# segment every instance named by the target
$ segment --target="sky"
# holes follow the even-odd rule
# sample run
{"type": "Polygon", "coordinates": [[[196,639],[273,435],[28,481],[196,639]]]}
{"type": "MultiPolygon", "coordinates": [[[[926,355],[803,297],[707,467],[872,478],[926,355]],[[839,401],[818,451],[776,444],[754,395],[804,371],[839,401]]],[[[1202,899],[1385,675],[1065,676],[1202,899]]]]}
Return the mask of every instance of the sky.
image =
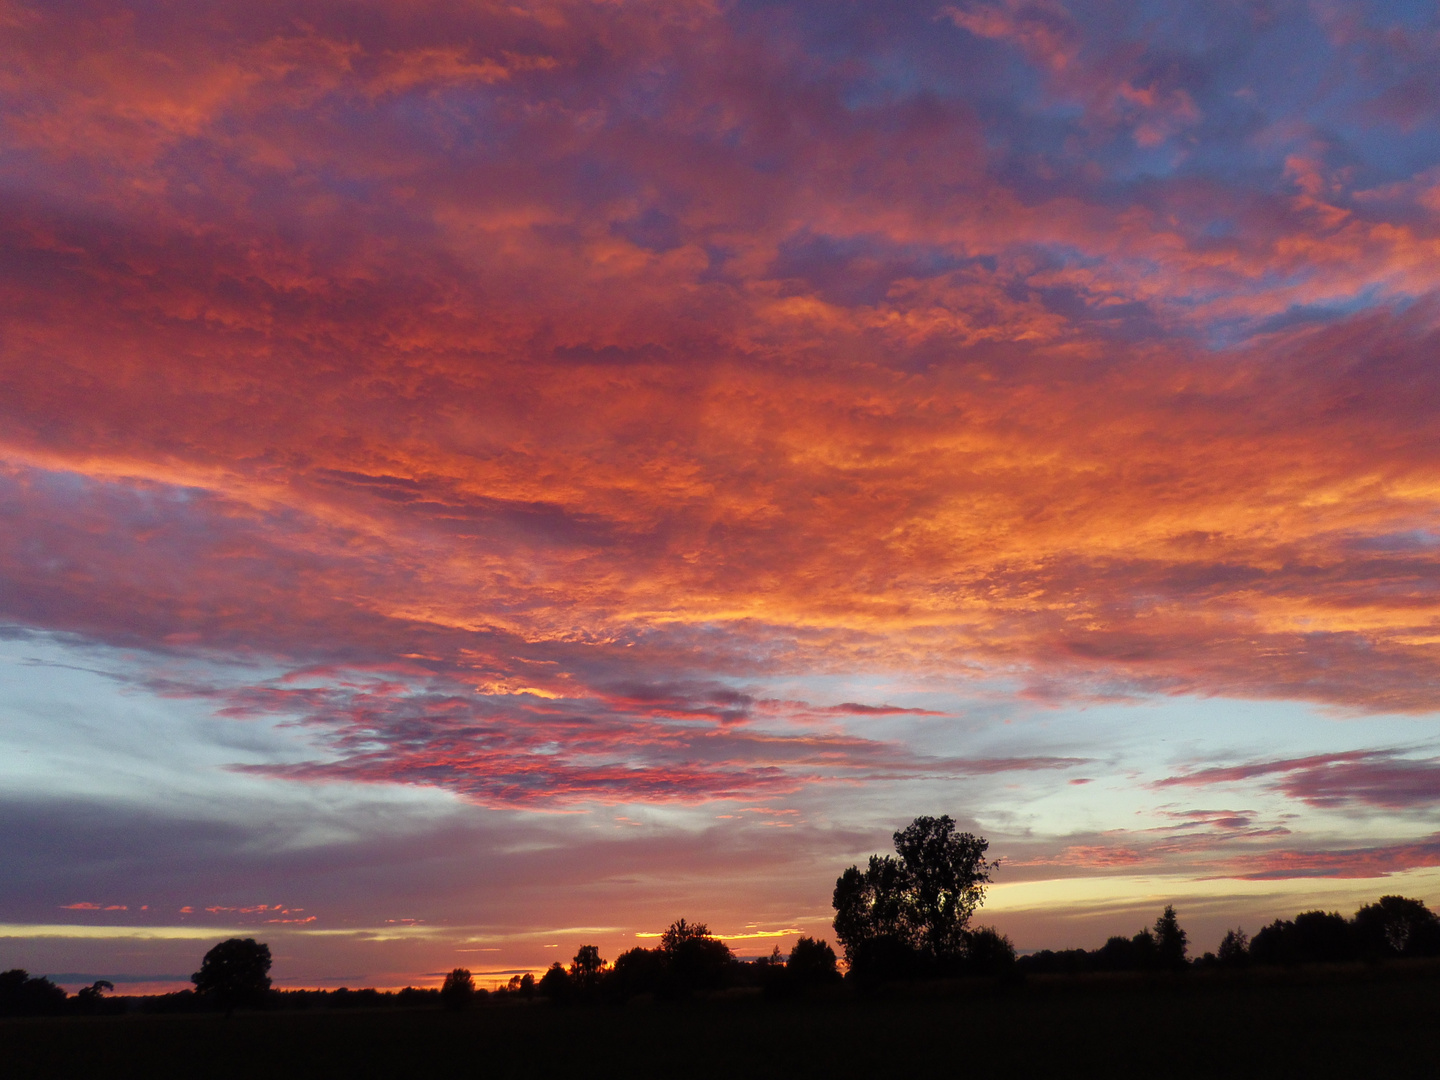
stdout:
{"type": "Polygon", "coordinates": [[[834,879],[919,814],[949,814],[1002,861],[980,918],[1025,949],[1099,945],[1175,904],[1195,950],[1310,907],[1346,912],[1387,892],[1440,901],[1440,9],[1427,1],[609,0],[150,3],[0,0],[0,939],[0,966],[141,990],[182,986],[210,944],[237,933],[270,942],[277,986],[432,985],[457,965],[491,986],[597,943],[609,960],[686,916],[753,956],[829,929],[834,879]]]}

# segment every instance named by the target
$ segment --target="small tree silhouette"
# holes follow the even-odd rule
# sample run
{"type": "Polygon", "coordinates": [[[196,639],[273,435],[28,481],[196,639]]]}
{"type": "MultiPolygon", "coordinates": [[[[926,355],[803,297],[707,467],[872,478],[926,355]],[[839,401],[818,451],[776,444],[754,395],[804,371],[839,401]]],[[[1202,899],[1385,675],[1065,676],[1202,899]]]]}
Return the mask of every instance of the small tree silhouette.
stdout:
{"type": "Polygon", "coordinates": [[[441,1002],[448,1009],[455,1011],[463,1010],[470,1005],[475,995],[475,987],[472,974],[468,969],[456,968],[447,975],[440,991],[441,1002]]]}
{"type": "Polygon", "coordinates": [[[1227,931],[1218,948],[1217,955],[1219,963],[1223,966],[1232,968],[1245,966],[1249,960],[1249,940],[1243,929],[1238,928],[1227,931]]]}
{"type": "Polygon", "coordinates": [[[232,938],[214,946],[203,958],[201,969],[191,976],[198,994],[213,999],[230,1014],[237,1005],[262,1005],[272,983],[267,973],[271,966],[271,955],[268,945],[256,942],[253,938],[232,938]]]}
{"type": "Polygon", "coordinates": [[[827,941],[803,937],[796,940],[784,969],[790,981],[799,986],[816,985],[840,981],[836,954],[827,941]]]}
{"type": "Polygon", "coordinates": [[[1188,938],[1186,932],[1180,927],[1173,905],[1166,905],[1161,915],[1157,918],[1154,928],[1155,956],[1159,966],[1172,970],[1181,970],[1185,968],[1188,938]]]}
{"type": "Polygon", "coordinates": [[[538,992],[554,1001],[563,1001],[568,999],[572,989],[571,980],[564,966],[556,961],[544,974],[537,984],[538,992]]]}
{"type": "Polygon", "coordinates": [[[100,1009],[104,1000],[104,992],[114,992],[114,984],[107,980],[97,980],[90,985],[77,991],[74,997],[75,1003],[80,1011],[86,1013],[93,1013],[100,1009]]]}
{"type": "Polygon", "coordinates": [[[572,985],[577,992],[587,994],[594,992],[598,987],[605,968],[605,961],[600,955],[598,947],[594,945],[582,945],[573,959],[569,969],[569,975],[572,985]]]}
{"type": "Polygon", "coordinates": [[[965,970],[970,974],[1002,978],[1014,975],[1016,962],[1016,951],[1009,937],[992,927],[979,927],[966,933],[965,970]]]}

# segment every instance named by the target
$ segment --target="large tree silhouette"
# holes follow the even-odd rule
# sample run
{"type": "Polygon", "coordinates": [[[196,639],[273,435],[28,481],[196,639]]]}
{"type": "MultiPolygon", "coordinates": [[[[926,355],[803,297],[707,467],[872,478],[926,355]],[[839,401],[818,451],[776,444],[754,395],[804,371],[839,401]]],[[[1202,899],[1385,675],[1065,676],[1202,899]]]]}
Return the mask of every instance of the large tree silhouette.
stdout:
{"type": "Polygon", "coordinates": [[[472,973],[466,968],[456,968],[447,974],[440,992],[441,1003],[447,1008],[456,1011],[462,1010],[469,1006],[475,996],[476,990],[472,973]]]}
{"type": "Polygon", "coordinates": [[[662,934],[660,951],[665,958],[665,976],[660,988],[667,997],[685,997],[696,991],[718,989],[724,982],[733,957],[728,945],[711,935],[706,924],[689,922],[680,917],[662,934]]]}
{"type": "Polygon", "coordinates": [[[232,938],[215,945],[203,958],[201,969],[191,976],[198,994],[211,998],[229,1012],[239,1005],[258,1005],[263,1003],[271,984],[268,972],[271,966],[271,955],[268,945],[256,942],[253,938],[232,938]]]}
{"type": "Polygon", "coordinates": [[[834,927],[851,969],[864,978],[867,972],[888,977],[959,967],[966,951],[966,924],[981,903],[995,863],[984,858],[989,842],[970,833],[957,832],[952,818],[921,816],[893,835],[897,856],[871,856],[866,871],[852,865],[837,880],[832,902],[836,912],[834,927]]]}
{"type": "Polygon", "coordinates": [[[1356,911],[1353,924],[1359,947],[1368,956],[1418,957],[1440,955],[1440,920],[1422,901],[1388,894],[1356,911]]]}

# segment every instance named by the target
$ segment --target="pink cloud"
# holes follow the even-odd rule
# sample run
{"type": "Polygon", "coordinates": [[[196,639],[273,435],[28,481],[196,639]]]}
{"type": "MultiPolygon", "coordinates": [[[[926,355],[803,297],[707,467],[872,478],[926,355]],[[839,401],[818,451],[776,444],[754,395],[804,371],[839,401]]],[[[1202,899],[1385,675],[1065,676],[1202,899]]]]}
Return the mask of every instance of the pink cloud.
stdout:
{"type": "Polygon", "coordinates": [[[1365,750],[1208,768],[1158,781],[1156,786],[1203,786],[1239,782],[1262,777],[1279,776],[1273,785],[1286,795],[1315,806],[1330,807],[1357,803],[1389,809],[1408,809],[1430,806],[1440,801],[1440,760],[1407,758],[1394,751],[1365,750]]]}
{"type": "Polygon", "coordinates": [[[1234,876],[1258,880],[1276,880],[1315,877],[1354,878],[1381,877],[1406,870],[1440,865],[1440,838],[1433,836],[1420,841],[1369,847],[1334,850],[1295,850],[1267,852],[1235,860],[1234,876]]]}
{"type": "MultiPolygon", "coordinates": [[[[841,799],[857,786],[984,777],[1079,789],[1103,776],[1096,757],[1018,742],[994,756],[941,756],[878,735],[924,717],[975,725],[986,719],[888,704],[912,685],[1010,686],[1041,706],[1188,694],[1322,703],[1359,713],[1435,711],[1440,588],[1435,401],[1440,400],[1440,223],[1429,137],[1432,37],[1332,10],[1197,4],[1194,28],[1132,4],[1095,11],[1041,0],[893,6],[880,21],[821,6],[372,3],[363,17],[312,2],[124,13],[83,0],[64,9],[5,7],[1,176],[0,617],[7,625],[125,649],[116,683],[208,706],[224,721],[288,724],[312,746],[296,760],[236,768],[302,783],[354,781],[436,786],[491,807],[538,809],[584,802],[841,799]],[[1348,135],[1368,116],[1388,124],[1384,139],[1348,135]]],[[[1285,828],[1242,810],[1195,810],[1145,832],[1059,842],[1035,857],[1069,869],[1225,864],[1227,843],[1265,874],[1423,859],[1423,848],[1260,855],[1285,828]]],[[[1279,760],[1199,769],[1160,782],[1165,789],[1254,782],[1316,807],[1426,811],[1440,799],[1436,760],[1376,749],[1314,756],[1299,748],[1279,760]]],[[[289,919],[292,911],[254,905],[208,913],[289,919]]]]}

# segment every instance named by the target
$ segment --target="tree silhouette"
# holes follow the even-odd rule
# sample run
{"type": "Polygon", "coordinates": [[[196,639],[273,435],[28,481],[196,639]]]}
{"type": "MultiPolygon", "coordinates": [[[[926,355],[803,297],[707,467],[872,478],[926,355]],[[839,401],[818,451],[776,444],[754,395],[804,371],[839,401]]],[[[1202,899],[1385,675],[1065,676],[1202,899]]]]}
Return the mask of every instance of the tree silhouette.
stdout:
{"type": "Polygon", "coordinates": [[[1249,940],[1243,929],[1238,928],[1227,931],[1218,948],[1217,957],[1218,961],[1222,966],[1234,968],[1245,966],[1249,960],[1249,940]]]}
{"type": "Polygon", "coordinates": [[[1157,918],[1154,928],[1155,956],[1159,966],[1172,970],[1184,970],[1186,963],[1188,935],[1180,926],[1173,905],[1166,905],[1161,915],[1157,918]]]}
{"type": "Polygon", "coordinates": [[[569,969],[569,976],[573,989],[582,994],[592,994],[599,986],[606,963],[599,953],[598,947],[593,945],[582,945],[573,959],[569,969]]]}
{"type": "Polygon", "coordinates": [[[24,969],[11,969],[0,974],[0,1016],[13,1016],[52,1015],[58,1013],[64,1008],[67,998],[65,991],[47,978],[29,975],[24,969]]]}
{"type": "Polygon", "coordinates": [[[455,968],[446,977],[440,991],[441,1002],[448,1009],[459,1012],[470,1005],[475,995],[475,987],[472,974],[468,969],[455,968]]]}
{"type": "Polygon", "coordinates": [[[1338,913],[1315,910],[1301,913],[1292,920],[1277,920],[1258,931],[1251,942],[1249,952],[1252,962],[1259,964],[1296,964],[1326,962],[1342,962],[1355,959],[1358,952],[1355,927],[1338,913]]]}
{"type": "Polygon", "coordinates": [[[660,988],[667,996],[684,997],[696,991],[716,989],[722,985],[733,957],[726,943],[711,936],[704,923],[690,923],[680,917],[662,934],[660,951],[665,957],[665,976],[660,988]]]}
{"type": "Polygon", "coordinates": [[[107,980],[96,980],[91,985],[78,990],[74,996],[75,1004],[80,1011],[86,1013],[93,1013],[99,1011],[103,1006],[105,992],[114,992],[114,984],[107,980]]]}
{"type": "Polygon", "coordinates": [[[213,999],[230,1013],[238,1005],[258,1005],[263,1003],[271,985],[268,973],[271,966],[271,955],[268,945],[256,942],[253,938],[232,938],[215,945],[203,958],[201,969],[191,976],[198,994],[213,999]]]}
{"type": "Polygon", "coordinates": [[[993,864],[984,858],[989,842],[968,833],[955,833],[955,823],[948,817],[917,817],[909,827],[894,834],[894,843],[906,875],[906,917],[919,939],[918,943],[936,957],[957,956],[964,952],[966,924],[983,900],[993,864]]]}
{"type": "Polygon", "coordinates": [[[836,982],[840,977],[838,970],[836,954],[827,941],[802,936],[794,944],[784,967],[788,980],[793,984],[801,987],[836,982]]]}
{"type": "Polygon", "coordinates": [[[981,927],[967,932],[965,942],[965,969],[969,974],[996,977],[1006,977],[1014,974],[1017,956],[1014,946],[1008,937],[992,927],[981,927]]]}
{"type": "Polygon", "coordinates": [[[623,1002],[640,994],[658,993],[666,976],[666,957],[662,951],[635,947],[620,954],[612,965],[607,981],[607,991],[623,1002]]]}
{"type": "Polygon", "coordinates": [[[986,860],[987,840],[957,831],[951,817],[921,817],[893,835],[897,857],[872,855],[864,872],[852,865],[837,880],[832,902],[836,912],[834,927],[850,967],[862,980],[903,976],[927,970],[957,970],[964,960],[967,922],[982,902],[995,863],[986,860]]]}
{"type": "Polygon", "coordinates": [[[538,982],[537,989],[544,996],[556,1002],[564,1001],[569,999],[572,987],[570,978],[564,966],[557,961],[553,963],[538,982]]]}
{"type": "Polygon", "coordinates": [[[1421,901],[1390,894],[1356,912],[1353,923],[1359,949],[1368,956],[1416,957],[1440,955],[1440,919],[1421,901]]]}

